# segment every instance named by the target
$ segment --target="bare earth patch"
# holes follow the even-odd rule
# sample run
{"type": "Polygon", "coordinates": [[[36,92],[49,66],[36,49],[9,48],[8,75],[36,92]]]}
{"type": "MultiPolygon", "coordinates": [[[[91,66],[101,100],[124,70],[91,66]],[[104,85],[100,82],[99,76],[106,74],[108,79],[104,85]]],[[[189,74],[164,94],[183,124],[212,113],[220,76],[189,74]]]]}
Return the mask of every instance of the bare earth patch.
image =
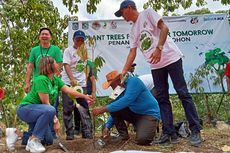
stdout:
{"type": "MultiPolygon", "coordinates": [[[[221,148],[225,146],[225,145],[230,146],[230,130],[228,129],[220,130],[216,128],[207,128],[202,131],[202,135],[204,139],[204,140],[203,144],[199,147],[194,147],[190,146],[187,139],[181,139],[180,143],[175,145],[170,144],[168,145],[159,145],[145,146],[141,146],[137,145],[133,142],[135,135],[134,133],[131,133],[131,138],[125,142],[124,143],[114,144],[108,144],[104,146],[104,147],[100,149],[96,149],[94,146],[94,142],[98,139],[97,135],[95,139],[90,140],[79,138],[74,139],[76,140],[70,141],[66,141],[64,136],[60,139],[61,141],[71,153],[106,153],[118,150],[140,150],[147,151],[170,152],[214,152],[212,153],[224,152],[221,148]]],[[[46,149],[46,153],[62,153],[64,152],[56,143],[55,145],[47,146],[46,149]]],[[[17,141],[16,150],[13,152],[20,153],[27,153],[26,149],[25,151],[25,146],[20,145],[21,141],[19,140],[17,141]]],[[[3,142],[3,139],[0,139],[0,151],[1,153],[5,153],[9,152],[6,149],[5,142],[3,142]]]]}

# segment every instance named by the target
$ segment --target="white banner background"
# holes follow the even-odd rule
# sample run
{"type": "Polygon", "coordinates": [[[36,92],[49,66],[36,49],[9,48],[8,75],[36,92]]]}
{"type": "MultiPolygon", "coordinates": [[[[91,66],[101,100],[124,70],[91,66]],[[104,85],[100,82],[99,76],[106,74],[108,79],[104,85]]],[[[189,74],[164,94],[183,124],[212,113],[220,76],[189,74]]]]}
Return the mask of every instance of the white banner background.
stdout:
{"type": "MultiPolygon", "coordinates": [[[[205,62],[205,52],[218,48],[225,52],[227,56],[229,56],[230,48],[230,27],[228,21],[227,15],[223,14],[210,14],[208,15],[192,16],[170,17],[164,17],[164,21],[168,26],[170,30],[169,36],[171,37],[181,50],[184,55],[183,61],[184,73],[187,83],[189,80],[189,74],[194,72],[199,66],[205,62]]],[[[121,71],[123,67],[129,52],[129,34],[132,24],[127,22],[123,20],[98,20],[96,21],[70,21],[68,29],[68,45],[73,45],[73,39],[72,41],[73,33],[77,30],[83,30],[87,35],[92,36],[96,39],[95,56],[99,55],[103,57],[106,62],[101,70],[98,74],[97,87],[97,96],[103,96],[111,94],[111,89],[103,90],[101,86],[104,81],[106,80],[105,75],[109,72],[113,70],[117,70],[121,71]]],[[[145,60],[141,52],[138,49],[138,53],[134,62],[137,63],[135,73],[139,75],[147,74],[151,73],[149,65],[145,60]]],[[[202,84],[206,92],[221,92],[221,86],[214,86],[211,81],[211,87],[208,86],[207,81],[204,81],[202,84]]],[[[170,93],[175,93],[171,81],[169,81],[170,87],[170,93]]],[[[89,48],[89,52],[92,52],[91,48],[89,48]]]]}

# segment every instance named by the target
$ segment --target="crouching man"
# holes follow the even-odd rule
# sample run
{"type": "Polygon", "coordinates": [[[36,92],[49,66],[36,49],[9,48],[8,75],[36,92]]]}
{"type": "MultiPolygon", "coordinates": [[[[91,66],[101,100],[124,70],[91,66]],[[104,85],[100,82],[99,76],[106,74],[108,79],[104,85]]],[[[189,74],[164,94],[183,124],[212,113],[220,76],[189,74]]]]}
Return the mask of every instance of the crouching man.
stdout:
{"type": "Polygon", "coordinates": [[[109,112],[112,117],[117,130],[119,132],[119,136],[117,139],[122,140],[120,141],[129,139],[128,131],[125,122],[126,121],[133,124],[136,128],[136,143],[140,145],[148,145],[153,139],[155,135],[158,122],[160,119],[160,111],[158,103],[140,79],[135,77],[128,77],[122,85],[121,82],[120,75],[118,71],[112,71],[106,75],[107,81],[101,86],[105,89],[112,87],[113,91],[117,86],[123,86],[125,89],[121,95],[114,101],[110,104],[106,106],[95,108],[92,110],[94,117],[105,112],[109,112]]]}

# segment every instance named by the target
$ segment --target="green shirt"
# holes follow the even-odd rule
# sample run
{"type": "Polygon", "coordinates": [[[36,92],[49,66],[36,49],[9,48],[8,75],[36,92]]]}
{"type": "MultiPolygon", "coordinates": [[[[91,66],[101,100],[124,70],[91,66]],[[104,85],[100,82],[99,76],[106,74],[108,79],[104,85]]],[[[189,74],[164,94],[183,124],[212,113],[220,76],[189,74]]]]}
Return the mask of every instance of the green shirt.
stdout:
{"type": "Polygon", "coordinates": [[[29,60],[29,62],[34,64],[33,77],[33,79],[37,77],[39,74],[39,63],[41,58],[45,56],[50,56],[55,59],[56,62],[58,63],[62,63],[63,61],[62,54],[60,48],[54,45],[52,45],[48,48],[44,48],[39,45],[40,46],[37,46],[33,48],[32,49],[30,53],[29,60]]]}
{"type": "Polygon", "coordinates": [[[25,104],[42,104],[42,103],[38,94],[39,93],[49,94],[49,102],[52,104],[55,100],[58,95],[58,92],[65,84],[59,77],[55,76],[54,75],[51,81],[46,75],[40,75],[34,79],[34,83],[33,83],[31,91],[27,94],[27,96],[23,98],[23,99],[20,103],[20,105],[25,104]]]}

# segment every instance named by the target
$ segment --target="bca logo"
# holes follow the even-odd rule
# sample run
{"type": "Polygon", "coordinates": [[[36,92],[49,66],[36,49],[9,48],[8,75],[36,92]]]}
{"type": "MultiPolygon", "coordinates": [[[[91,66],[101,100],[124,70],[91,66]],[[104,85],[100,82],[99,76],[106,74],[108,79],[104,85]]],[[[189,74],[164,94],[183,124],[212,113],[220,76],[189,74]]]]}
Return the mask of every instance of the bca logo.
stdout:
{"type": "Polygon", "coordinates": [[[190,21],[191,24],[195,24],[198,23],[199,19],[198,21],[198,17],[192,17],[190,21]]]}

